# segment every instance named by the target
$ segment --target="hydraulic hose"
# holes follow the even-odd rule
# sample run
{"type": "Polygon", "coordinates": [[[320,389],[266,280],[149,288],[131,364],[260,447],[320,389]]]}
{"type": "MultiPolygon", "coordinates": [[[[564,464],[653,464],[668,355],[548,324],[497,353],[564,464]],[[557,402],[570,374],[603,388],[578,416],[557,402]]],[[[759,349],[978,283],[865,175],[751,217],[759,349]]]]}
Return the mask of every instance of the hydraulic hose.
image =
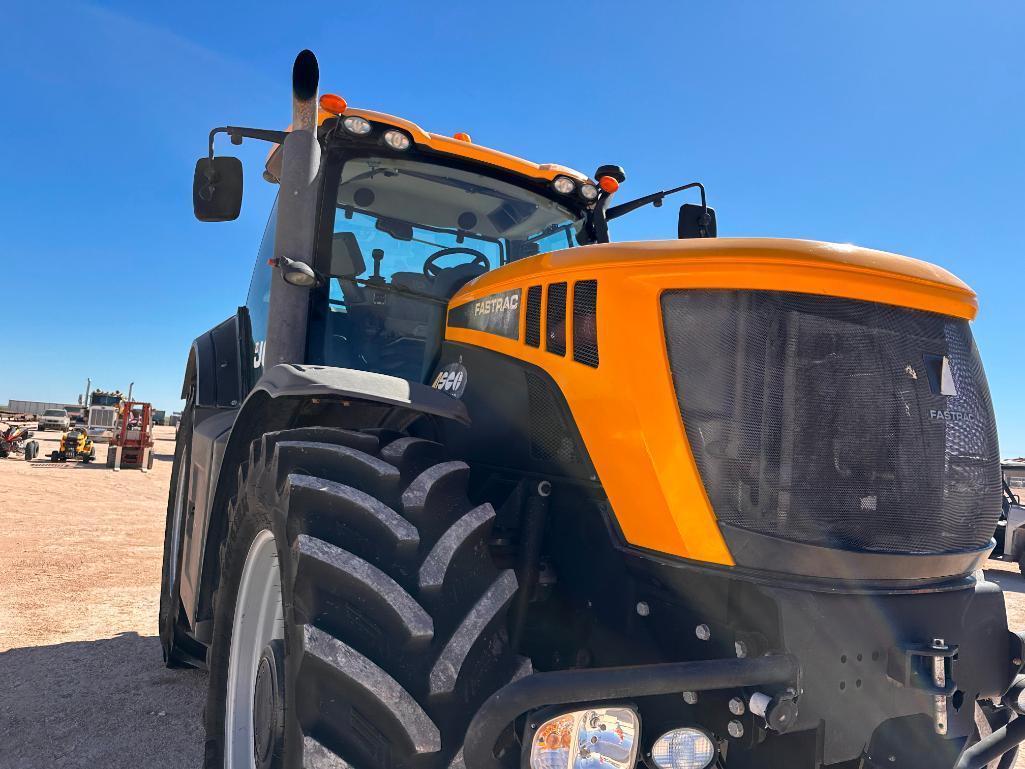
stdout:
{"type": "Polygon", "coordinates": [[[1025,740],[1025,717],[1019,716],[968,748],[963,752],[954,769],[983,769],[989,764],[1003,755],[1025,740]]]}

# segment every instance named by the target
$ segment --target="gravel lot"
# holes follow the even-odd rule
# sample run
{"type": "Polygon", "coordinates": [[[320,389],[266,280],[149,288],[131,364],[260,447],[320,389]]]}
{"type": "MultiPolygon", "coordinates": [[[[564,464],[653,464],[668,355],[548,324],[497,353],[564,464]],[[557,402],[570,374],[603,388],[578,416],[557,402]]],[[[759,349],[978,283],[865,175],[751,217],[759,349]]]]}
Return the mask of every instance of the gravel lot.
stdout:
{"type": "Polygon", "coordinates": [[[47,458],[59,439],[59,432],[36,433],[42,458],[27,463],[19,456],[0,460],[0,650],[0,767],[7,769],[47,769],[51,767],[170,768],[201,766],[203,732],[200,718],[206,689],[205,674],[192,670],[174,671],[164,668],[156,629],[164,522],[175,430],[157,427],[154,470],[113,472],[105,467],[106,445],[97,445],[98,462],[86,465],[76,462],[52,464],[47,458]]]}
{"type": "MultiPolygon", "coordinates": [[[[0,666],[0,766],[4,769],[48,769],[52,767],[199,768],[202,751],[201,715],[206,686],[205,674],[192,670],[172,671],[164,668],[156,629],[164,520],[173,448],[173,428],[157,428],[156,460],[150,473],[127,469],[115,474],[103,465],[107,446],[99,446],[97,464],[51,464],[46,458],[60,435],[37,432],[43,458],[29,463],[20,458],[0,460],[0,666]]],[[[1025,628],[1025,583],[1014,565],[991,561],[987,573],[1005,589],[1011,627],[1025,628]]]]}

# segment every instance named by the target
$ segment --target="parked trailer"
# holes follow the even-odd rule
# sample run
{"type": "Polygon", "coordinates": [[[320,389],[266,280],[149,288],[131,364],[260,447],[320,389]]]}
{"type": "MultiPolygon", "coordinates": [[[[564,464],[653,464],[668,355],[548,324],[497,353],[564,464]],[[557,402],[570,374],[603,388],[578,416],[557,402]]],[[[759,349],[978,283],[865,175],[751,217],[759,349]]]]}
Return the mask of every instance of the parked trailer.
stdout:
{"type": "Polygon", "coordinates": [[[74,404],[69,404],[54,402],[46,402],[22,400],[9,400],[7,408],[2,411],[18,414],[28,414],[37,417],[49,409],[62,409],[66,410],[78,407],[74,404]]]}

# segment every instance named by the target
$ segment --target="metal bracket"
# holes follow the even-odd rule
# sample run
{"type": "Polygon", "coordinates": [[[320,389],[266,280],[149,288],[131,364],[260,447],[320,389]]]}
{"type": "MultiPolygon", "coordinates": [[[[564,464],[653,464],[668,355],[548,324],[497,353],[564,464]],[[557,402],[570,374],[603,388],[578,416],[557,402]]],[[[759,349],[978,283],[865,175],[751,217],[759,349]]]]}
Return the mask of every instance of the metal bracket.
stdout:
{"type": "Polygon", "coordinates": [[[888,655],[887,666],[887,676],[900,686],[919,689],[934,696],[950,696],[958,689],[952,677],[952,660],[958,653],[959,647],[955,645],[934,646],[933,644],[914,644],[891,649],[888,655]],[[944,684],[940,685],[936,681],[938,672],[934,667],[935,660],[942,660],[944,684]]]}

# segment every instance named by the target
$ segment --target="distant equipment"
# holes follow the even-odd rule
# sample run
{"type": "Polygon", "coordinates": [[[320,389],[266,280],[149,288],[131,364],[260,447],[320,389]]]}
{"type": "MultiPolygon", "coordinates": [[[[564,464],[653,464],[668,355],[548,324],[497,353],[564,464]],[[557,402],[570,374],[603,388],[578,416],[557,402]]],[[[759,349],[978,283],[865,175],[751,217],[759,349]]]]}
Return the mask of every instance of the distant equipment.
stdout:
{"type": "Polygon", "coordinates": [[[124,400],[123,394],[119,391],[110,392],[97,389],[92,391],[88,410],[87,429],[89,437],[96,442],[109,442],[113,437],[121,406],[124,400]]]}
{"type": "Polygon", "coordinates": [[[122,407],[121,416],[114,431],[107,454],[107,467],[117,471],[123,468],[139,469],[145,472],[151,469],[153,464],[152,405],[148,403],[125,401],[122,407]]]}
{"type": "Polygon", "coordinates": [[[86,428],[75,427],[69,429],[62,434],[58,448],[50,453],[50,462],[66,462],[70,460],[79,460],[84,463],[95,461],[95,446],[88,436],[86,428]]]}

